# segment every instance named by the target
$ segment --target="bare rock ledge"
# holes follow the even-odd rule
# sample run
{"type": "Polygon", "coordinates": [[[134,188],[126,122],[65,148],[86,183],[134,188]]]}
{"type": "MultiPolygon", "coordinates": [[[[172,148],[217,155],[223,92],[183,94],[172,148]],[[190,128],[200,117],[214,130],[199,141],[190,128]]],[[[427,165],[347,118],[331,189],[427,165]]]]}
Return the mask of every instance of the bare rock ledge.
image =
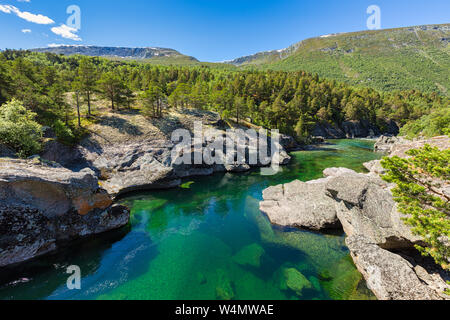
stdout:
{"type": "Polygon", "coordinates": [[[60,244],[79,238],[93,235],[119,228],[127,224],[130,216],[127,208],[119,205],[114,205],[111,198],[106,191],[99,187],[98,180],[89,169],[77,173],[57,166],[50,166],[40,163],[36,160],[17,160],[2,158],[0,162],[0,267],[20,263],[57,250],[60,244]]]}

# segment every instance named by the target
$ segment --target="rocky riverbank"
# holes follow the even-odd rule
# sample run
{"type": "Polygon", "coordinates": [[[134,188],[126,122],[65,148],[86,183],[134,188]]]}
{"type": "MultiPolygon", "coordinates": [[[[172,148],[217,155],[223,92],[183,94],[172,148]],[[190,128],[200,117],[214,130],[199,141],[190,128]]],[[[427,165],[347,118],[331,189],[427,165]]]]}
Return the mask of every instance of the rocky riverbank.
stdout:
{"type": "Polygon", "coordinates": [[[15,160],[2,158],[0,162],[0,267],[19,263],[55,251],[63,244],[80,238],[98,234],[110,230],[119,228],[127,224],[129,220],[129,210],[121,205],[113,205],[112,199],[105,190],[99,187],[98,180],[90,169],[76,173],[58,166],[53,166],[34,160],[15,160]]]}
{"type": "MultiPolygon", "coordinates": [[[[244,164],[233,163],[223,160],[224,165],[203,165],[178,164],[177,159],[172,157],[172,152],[176,146],[171,140],[171,133],[177,129],[184,129],[188,131],[194,136],[194,124],[198,122],[202,123],[204,135],[201,146],[205,149],[214,149],[215,139],[206,137],[207,132],[216,137],[224,137],[230,127],[220,119],[219,114],[203,111],[186,110],[179,113],[174,113],[166,119],[157,119],[149,120],[138,114],[119,113],[112,115],[104,116],[98,124],[92,128],[93,133],[78,146],[70,148],[53,141],[46,145],[42,158],[51,161],[56,162],[69,169],[77,171],[85,167],[93,170],[98,177],[102,186],[113,196],[135,191],[172,188],[181,185],[181,178],[210,175],[216,172],[242,172],[247,171],[254,167],[264,167],[259,158],[257,164],[249,164],[248,149],[244,164]]],[[[287,164],[291,159],[285,149],[296,146],[295,142],[291,137],[282,136],[279,144],[281,166],[287,164]]],[[[252,138],[247,135],[245,144],[238,147],[248,147],[252,138]]],[[[232,130],[230,134],[232,139],[236,133],[232,130]]],[[[226,147],[222,152],[226,154],[226,147]]],[[[194,150],[193,143],[190,149],[194,150]]]]}
{"type": "MultiPolygon", "coordinates": [[[[127,224],[129,220],[128,208],[113,205],[114,197],[134,191],[171,188],[179,186],[186,177],[210,175],[216,172],[243,172],[255,167],[263,167],[261,160],[254,165],[249,163],[248,150],[245,164],[231,163],[220,165],[200,165],[178,164],[172,153],[176,145],[170,141],[172,130],[183,128],[190,132],[194,132],[194,122],[199,121],[204,125],[204,130],[213,130],[216,137],[225,135],[227,127],[215,113],[187,111],[164,120],[148,120],[138,114],[120,113],[106,115],[91,129],[92,133],[80,145],[69,147],[56,141],[51,130],[46,132],[47,141],[41,155],[28,160],[16,160],[9,150],[2,148],[0,156],[0,267],[20,263],[56,250],[61,244],[80,238],[119,228],[127,224]]],[[[287,164],[291,158],[280,144],[280,164],[287,164]]],[[[205,149],[213,149],[214,139],[204,137],[202,144],[205,149]]],[[[291,145],[293,140],[284,136],[280,142],[285,145],[291,145]]],[[[247,136],[247,147],[252,137],[247,136]]]]}
{"type": "MultiPolygon", "coordinates": [[[[365,164],[370,173],[360,174],[348,169],[338,168],[327,169],[324,173],[325,178],[305,183],[298,181],[266,189],[263,195],[264,201],[260,203],[260,210],[267,214],[272,223],[282,226],[305,228],[317,231],[333,228],[343,228],[347,236],[346,242],[358,270],[364,275],[369,287],[380,300],[392,300],[450,299],[448,295],[443,294],[444,290],[450,288],[446,281],[450,280],[450,274],[439,267],[430,259],[423,258],[414,247],[415,244],[422,244],[422,240],[413,235],[409,227],[405,225],[390,192],[392,186],[384,182],[378,175],[384,171],[378,160],[365,164]]],[[[443,148],[450,148],[449,137],[440,137],[425,141],[409,141],[398,139],[393,144],[391,139],[383,137],[377,143],[378,148],[384,144],[389,144],[389,149],[383,149],[394,155],[403,156],[406,150],[422,146],[427,143],[443,148]]]]}

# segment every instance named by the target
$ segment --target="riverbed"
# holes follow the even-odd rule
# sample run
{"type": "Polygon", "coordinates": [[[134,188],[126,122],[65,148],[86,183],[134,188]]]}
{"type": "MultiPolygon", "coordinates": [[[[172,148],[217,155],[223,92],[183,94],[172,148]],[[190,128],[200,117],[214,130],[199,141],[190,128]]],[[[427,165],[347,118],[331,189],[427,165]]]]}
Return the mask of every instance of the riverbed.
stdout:
{"type": "Polygon", "coordinates": [[[344,242],[344,233],[323,234],[273,227],[258,208],[265,188],[298,179],[306,181],[322,177],[322,171],[329,167],[346,167],[360,172],[364,171],[363,162],[379,159],[380,155],[373,152],[373,142],[368,140],[336,140],[323,145],[316,150],[291,153],[293,161],[274,176],[261,175],[260,169],[240,174],[216,174],[212,176],[187,179],[181,187],[176,189],[133,194],[119,200],[131,209],[132,215],[130,226],[121,230],[109,233],[93,239],[81,241],[60,253],[44,257],[15,268],[2,271],[0,278],[0,299],[205,299],[276,300],[293,299],[298,300],[327,299],[374,299],[354,265],[344,242]],[[68,290],[66,283],[70,275],[66,274],[67,267],[72,265],[79,266],[82,277],[80,290],[68,290]],[[295,290],[300,284],[304,290],[295,290]]]}

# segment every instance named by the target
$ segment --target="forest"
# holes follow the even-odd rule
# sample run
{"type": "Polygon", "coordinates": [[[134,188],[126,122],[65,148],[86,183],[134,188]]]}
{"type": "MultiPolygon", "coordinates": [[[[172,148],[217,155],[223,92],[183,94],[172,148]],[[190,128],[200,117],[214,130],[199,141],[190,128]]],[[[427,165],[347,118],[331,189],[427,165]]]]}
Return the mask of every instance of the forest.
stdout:
{"type": "Polygon", "coordinates": [[[424,134],[430,136],[449,133],[449,123],[440,118],[449,119],[450,99],[437,93],[423,93],[416,90],[388,92],[345,84],[321,78],[316,74],[300,72],[242,70],[210,66],[161,66],[133,61],[117,61],[96,57],[70,56],[24,51],[7,50],[0,53],[0,143],[13,149],[21,155],[28,156],[38,151],[42,126],[53,128],[59,140],[68,144],[75,144],[86,134],[85,123],[97,113],[93,101],[100,98],[107,101],[112,111],[137,109],[147,117],[162,117],[173,108],[179,109],[190,108],[217,111],[223,119],[229,119],[238,123],[246,122],[272,129],[278,129],[283,133],[294,136],[299,142],[309,143],[313,127],[319,123],[340,124],[345,121],[368,121],[383,130],[388,120],[394,120],[399,126],[404,127],[402,133],[411,136],[424,134]],[[443,117],[431,117],[438,112],[443,117]]]}

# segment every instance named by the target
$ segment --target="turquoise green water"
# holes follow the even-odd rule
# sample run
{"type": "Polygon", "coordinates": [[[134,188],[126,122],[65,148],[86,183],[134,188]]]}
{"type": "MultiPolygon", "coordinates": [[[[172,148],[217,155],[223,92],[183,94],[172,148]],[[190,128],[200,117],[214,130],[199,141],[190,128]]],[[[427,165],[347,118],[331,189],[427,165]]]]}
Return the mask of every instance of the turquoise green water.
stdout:
{"type": "Polygon", "coordinates": [[[262,176],[258,170],[243,174],[221,174],[187,180],[183,188],[136,194],[120,200],[132,209],[132,219],[130,227],[73,246],[62,253],[34,261],[14,270],[2,270],[0,277],[0,299],[257,299],[373,299],[350,259],[342,233],[324,235],[298,230],[288,230],[272,227],[265,216],[258,210],[263,190],[269,186],[300,179],[305,181],[322,177],[322,171],[328,167],[346,167],[361,171],[363,162],[379,158],[372,150],[373,143],[361,140],[340,140],[317,151],[300,152],[294,153],[292,163],[275,176],[262,176]],[[65,272],[69,265],[79,265],[82,272],[81,290],[69,291],[66,286],[68,276],[65,272]]]}

